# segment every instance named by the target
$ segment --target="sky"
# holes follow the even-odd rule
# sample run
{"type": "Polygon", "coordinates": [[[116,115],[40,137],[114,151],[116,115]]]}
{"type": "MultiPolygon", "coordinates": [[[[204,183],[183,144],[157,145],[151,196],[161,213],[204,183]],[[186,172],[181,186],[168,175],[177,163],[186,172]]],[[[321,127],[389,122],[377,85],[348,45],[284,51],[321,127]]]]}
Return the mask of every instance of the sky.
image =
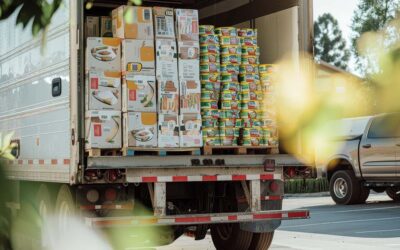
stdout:
{"type": "MultiPolygon", "coordinates": [[[[354,10],[356,9],[359,0],[314,0],[314,21],[321,15],[325,13],[331,13],[338,21],[340,27],[343,33],[343,37],[347,40],[346,41],[348,48],[350,48],[351,40],[351,22],[354,10]]],[[[355,71],[354,58],[351,58],[349,64],[349,70],[353,72],[355,71]]]]}

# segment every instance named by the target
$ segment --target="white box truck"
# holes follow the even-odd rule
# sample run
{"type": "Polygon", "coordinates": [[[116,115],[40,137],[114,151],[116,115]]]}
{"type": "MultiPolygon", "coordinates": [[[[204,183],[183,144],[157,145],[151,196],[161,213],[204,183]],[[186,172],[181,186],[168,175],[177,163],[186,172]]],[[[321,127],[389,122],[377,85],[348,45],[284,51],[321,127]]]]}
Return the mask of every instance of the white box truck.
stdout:
{"type": "MultiPolygon", "coordinates": [[[[17,146],[13,152],[16,159],[8,162],[5,171],[10,182],[10,192],[17,194],[7,203],[10,208],[18,210],[23,209],[25,193],[34,194],[41,215],[46,211],[56,211],[61,222],[66,222],[75,209],[83,211],[85,223],[92,227],[108,228],[150,226],[168,226],[173,230],[167,230],[172,242],[188,230],[193,231],[196,240],[204,238],[210,228],[216,249],[267,249],[271,242],[274,230],[281,224],[281,220],[308,218],[310,213],[305,210],[288,211],[282,210],[283,188],[283,167],[288,166],[304,166],[303,162],[288,154],[239,155],[177,155],[157,156],[89,155],[85,150],[85,100],[85,17],[90,16],[107,16],[112,9],[127,3],[115,0],[95,0],[91,9],[87,9],[85,0],[65,0],[53,18],[43,44],[40,38],[32,38],[29,27],[24,30],[15,26],[16,14],[0,23],[0,108],[0,131],[4,133],[14,132],[13,141],[17,146]],[[141,204],[150,211],[148,216],[137,215],[137,204],[141,204]],[[106,212],[118,210],[118,216],[106,212]]],[[[295,0],[273,1],[257,0],[193,1],[181,0],[152,1],[142,1],[145,6],[163,5],[170,7],[199,9],[201,24],[258,28],[259,40],[261,47],[261,63],[275,62],[283,55],[289,53],[294,61],[298,60],[300,54],[311,46],[312,0],[295,0]]]]}

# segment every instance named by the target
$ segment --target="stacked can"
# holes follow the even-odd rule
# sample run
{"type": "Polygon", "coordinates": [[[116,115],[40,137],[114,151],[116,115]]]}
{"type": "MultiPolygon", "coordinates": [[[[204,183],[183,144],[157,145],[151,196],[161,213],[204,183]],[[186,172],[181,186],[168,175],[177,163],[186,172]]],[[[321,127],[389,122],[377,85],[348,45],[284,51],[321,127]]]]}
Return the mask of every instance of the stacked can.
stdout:
{"type": "Polygon", "coordinates": [[[221,89],[220,78],[220,55],[219,36],[216,35],[214,31],[214,26],[210,25],[202,25],[199,27],[200,39],[200,63],[201,95],[201,109],[202,117],[203,139],[204,145],[217,146],[221,145],[220,135],[218,130],[219,106],[219,98],[221,89]]]}
{"type": "Polygon", "coordinates": [[[247,146],[256,146],[263,145],[262,138],[262,126],[263,108],[262,106],[264,97],[260,80],[259,69],[258,65],[259,61],[260,51],[257,45],[257,29],[239,29],[238,34],[240,38],[241,46],[241,62],[239,70],[239,77],[241,93],[240,116],[242,120],[243,128],[240,134],[240,145],[247,146]]]}
{"type": "Polygon", "coordinates": [[[278,146],[278,135],[276,111],[276,104],[275,81],[275,74],[277,70],[276,65],[270,64],[260,64],[259,67],[259,74],[264,98],[262,104],[261,102],[263,112],[262,117],[261,144],[263,145],[278,146]]]}
{"type": "Polygon", "coordinates": [[[238,145],[239,131],[242,125],[242,121],[240,118],[240,101],[241,97],[240,90],[240,86],[238,77],[241,63],[241,52],[240,39],[237,33],[237,29],[233,27],[223,27],[215,29],[215,33],[220,37],[220,45],[221,77],[221,90],[220,101],[221,109],[219,123],[219,130],[221,138],[221,144],[225,146],[231,146],[238,145]]]}

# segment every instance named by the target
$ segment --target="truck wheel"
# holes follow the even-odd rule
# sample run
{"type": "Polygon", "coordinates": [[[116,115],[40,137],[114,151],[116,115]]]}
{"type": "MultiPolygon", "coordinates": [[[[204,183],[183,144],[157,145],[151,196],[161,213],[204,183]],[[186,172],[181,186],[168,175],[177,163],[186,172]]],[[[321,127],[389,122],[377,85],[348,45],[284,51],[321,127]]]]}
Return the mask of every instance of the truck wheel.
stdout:
{"type": "Polygon", "coordinates": [[[336,204],[344,205],[355,204],[360,202],[360,198],[361,192],[361,183],[357,180],[352,172],[348,170],[341,170],[334,173],[330,181],[330,194],[332,198],[336,204]]]}
{"type": "Polygon", "coordinates": [[[217,224],[211,226],[211,234],[213,243],[217,250],[233,250],[231,249],[240,250],[248,250],[252,242],[253,233],[245,231],[240,229],[240,225],[237,223],[231,224],[225,223],[227,224],[217,224]]]}
{"type": "Polygon", "coordinates": [[[360,195],[358,200],[357,203],[365,203],[365,202],[368,198],[370,193],[370,189],[367,188],[360,184],[360,195]]]}
{"type": "Polygon", "coordinates": [[[268,250],[272,242],[274,234],[274,230],[273,232],[255,233],[253,233],[253,236],[251,244],[249,248],[249,250],[268,250]]]}
{"type": "Polygon", "coordinates": [[[55,211],[55,215],[57,219],[57,224],[60,230],[60,232],[64,232],[66,231],[68,227],[68,223],[71,218],[71,217],[75,215],[75,205],[73,197],[70,189],[69,186],[64,184],[65,185],[61,185],[57,195],[55,211]]]}
{"type": "Polygon", "coordinates": [[[394,201],[399,202],[400,200],[400,188],[398,187],[389,187],[391,188],[387,188],[386,191],[387,195],[394,201]]]}

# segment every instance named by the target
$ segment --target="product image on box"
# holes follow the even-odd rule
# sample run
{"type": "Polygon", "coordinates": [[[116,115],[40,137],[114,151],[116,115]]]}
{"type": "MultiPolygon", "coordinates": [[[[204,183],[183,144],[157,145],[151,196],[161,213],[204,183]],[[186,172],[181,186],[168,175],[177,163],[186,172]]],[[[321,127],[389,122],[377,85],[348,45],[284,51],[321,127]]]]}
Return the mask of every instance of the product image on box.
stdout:
{"type": "Polygon", "coordinates": [[[144,75],[155,75],[155,65],[154,44],[152,40],[138,40],[126,39],[122,41],[122,59],[123,75],[127,72],[131,72],[135,74],[144,75]]]}
{"type": "Polygon", "coordinates": [[[171,79],[176,78],[178,70],[177,67],[177,51],[176,44],[175,40],[160,39],[156,41],[156,77],[164,79],[171,79]]]}
{"type": "Polygon", "coordinates": [[[112,28],[112,21],[111,17],[107,16],[103,16],[101,17],[100,18],[100,36],[103,37],[113,37],[112,28]]]}
{"type": "Polygon", "coordinates": [[[198,41],[199,39],[199,27],[198,12],[197,10],[185,9],[176,9],[175,12],[176,16],[177,28],[177,39],[180,41],[198,41]]]}
{"type": "Polygon", "coordinates": [[[135,147],[139,146],[152,147],[157,147],[157,113],[141,112],[129,112],[123,114],[124,124],[124,147],[135,147]]]}
{"type": "Polygon", "coordinates": [[[91,37],[87,39],[86,60],[86,70],[109,71],[121,71],[121,62],[120,57],[121,59],[120,39],[116,38],[99,38],[91,37]]]}
{"type": "Polygon", "coordinates": [[[156,103],[156,84],[154,76],[144,76],[131,74],[127,74],[123,80],[122,93],[123,91],[123,108],[123,112],[130,111],[156,112],[157,108],[156,103]]]}
{"type": "Polygon", "coordinates": [[[155,35],[156,39],[161,38],[165,38],[174,39],[175,37],[174,12],[172,8],[156,7],[154,7],[153,10],[154,17],[155,35]]]}
{"type": "Polygon", "coordinates": [[[180,109],[181,113],[200,113],[200,107],[201,85],[199,81],[189,80],[181,80],[180,83],[180,109]]]}
{"type": "Polygon", "coordinates": [[[200,56],[199,50],[200,52],[199,43],[197,42],[189,41],[186,41],[182,42],[178,42],[179,58],[181,60],[199,60],[199,54],[200,56]]]}
{"type": "Polygon", "coordinates": [[[202,145],[202,122],[201,115],[199,114],[184,114],[179,116],[180,124],[180,146],[183,147],[201,147],[202,145]]]}
{"type": "Polygon", "coordinates": [[[159,114],[158,117],[158,147],[179,147],[179,126],[178,115],[164,114],[159,114]]]}
{"type": "Polygon", "coordinates": [[[154,38],[153,33],[153,27],[152,8],[148,7],[128,6],[120,6],[120,7],[112,11],[112,17],[113,33],[114,37],[129,39],[148,39],[150,40],[154,38]]]}
{"type": "Polygon", "coordinates": [[[86,149],[99,148],[109,149],[114,148],[121,148],[121,115],[120,111],[86,111],[86,149]]]}
{"type": "Polygon", "coordinates": [[[158,87],[158,95],[159,113],[168,114],[178,114],[179,110],[179,96],[178,81],[176,80],[162,80],[158,79],[157,81],[158,87]]]}
{"type": "Polygon", "coordinates": [[[87,83],[86,104],[87,110],[121,110],[121,76],[120,72],[109,72],[93,71],[89,71],[87,78],[87,83]]]}

